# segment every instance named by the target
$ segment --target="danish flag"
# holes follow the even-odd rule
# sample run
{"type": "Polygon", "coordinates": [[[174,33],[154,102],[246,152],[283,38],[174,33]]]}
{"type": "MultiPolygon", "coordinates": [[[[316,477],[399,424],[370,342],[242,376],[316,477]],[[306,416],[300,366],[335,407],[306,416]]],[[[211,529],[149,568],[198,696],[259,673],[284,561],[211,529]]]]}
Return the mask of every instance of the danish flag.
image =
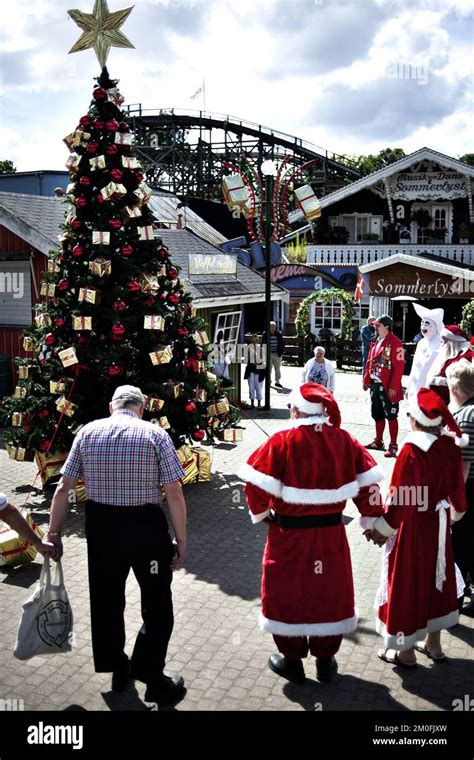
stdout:
{"type": "Polygon", "coordinates": [[[360,305],[361,302],[363,293],[365,289],[365,282],[363,278],[361,273],[359,272],[357,284],[355,289],[354,298],[360,305]]]}

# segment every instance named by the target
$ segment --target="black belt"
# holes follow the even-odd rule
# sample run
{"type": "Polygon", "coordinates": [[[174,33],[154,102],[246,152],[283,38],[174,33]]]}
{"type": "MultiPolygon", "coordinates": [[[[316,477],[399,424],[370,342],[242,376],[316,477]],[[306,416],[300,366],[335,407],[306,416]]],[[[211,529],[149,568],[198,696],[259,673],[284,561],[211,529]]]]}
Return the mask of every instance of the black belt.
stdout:
{"type": "Polygon", "coordinates": [[[294,529],[320,527],[330,527],[338,525],[342,522],[342,512],[326,514],[324,515],[306,515],[297,517],[278,514],[279,513],[272,513],[272,522],[280,527],[294,529]]]}

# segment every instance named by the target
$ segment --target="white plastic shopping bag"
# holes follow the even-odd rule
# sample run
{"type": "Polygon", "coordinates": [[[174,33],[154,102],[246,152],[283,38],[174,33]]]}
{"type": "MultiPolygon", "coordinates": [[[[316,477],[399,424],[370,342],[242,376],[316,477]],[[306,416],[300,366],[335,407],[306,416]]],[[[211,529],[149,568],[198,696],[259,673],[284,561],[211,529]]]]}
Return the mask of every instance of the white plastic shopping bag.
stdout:
{"type": "Polygon", "coordinates": [[[13,655],[20,660],[26,660],[38,655],[53,654],[71,651],[73,618],[72,613],[64,583],[61,563],[57,561],[55,570],[54,581],[51,580],[51,570],[49,557],[45,557],[39,581],[32,596],[23,605],[22,613],[13,655]]]}

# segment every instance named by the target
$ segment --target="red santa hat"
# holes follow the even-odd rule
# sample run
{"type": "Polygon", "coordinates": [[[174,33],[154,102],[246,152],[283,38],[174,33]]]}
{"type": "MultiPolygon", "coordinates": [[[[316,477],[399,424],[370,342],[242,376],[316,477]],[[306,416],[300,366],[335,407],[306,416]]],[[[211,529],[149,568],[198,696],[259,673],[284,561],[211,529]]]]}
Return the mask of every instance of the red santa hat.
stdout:
{"type": "Polygon", "coordinates": [[[330,423],[336,427],[340,427],[341,421],[341,417],[339,408],[331,392],[323,386],[317,383],[312,382],[308,382],[294,389],[288,398],[291,405],[299,409],[299,411],[309,415],[328,415],[330,423]]]}
{"type": "Polygon", "coordinates": [[[463,434],[453,416],[440,396],[427,388],[420,388],[416,396],[413,396],[410,405],[410,415],[421,425],[425,427],[435,427],[443,424],[454,437],[457,445],[464,447],[469,444],[469,436],[463,434]]]}
{"type": "Polygon", "coordinates": [[[443,329],[441,330],[440,335],[445,338],[452,341],[459,342],[468,342],[469,340],[467,335],[459,326],[455,325],[445,325],[443,329]]]}

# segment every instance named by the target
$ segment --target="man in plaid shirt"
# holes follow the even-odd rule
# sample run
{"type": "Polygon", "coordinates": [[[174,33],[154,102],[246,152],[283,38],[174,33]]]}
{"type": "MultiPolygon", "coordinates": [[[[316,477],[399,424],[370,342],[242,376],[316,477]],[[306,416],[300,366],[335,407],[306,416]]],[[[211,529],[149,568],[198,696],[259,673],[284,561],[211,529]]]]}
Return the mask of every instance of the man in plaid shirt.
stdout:
{"type": "Polygon", "coordinates": [[[161,427],[141,420],[146,400],[139,388],[127,385],[117,388],[110,404],[110,417],[88,423],[76,436],[52,501],[50,525],[46,540],[56,545],[59,559],[62,555],[61,531],[69,501],[68,496],[80,479],[84,478],[88,501],[85,506],[85,525],[87,537],[93,655],[96,672],[112,672],[112,690],[124,690],[130,675],[147,683],[145,701],[164,703],[176,700],[185,693],[183,677],[164,676],[166,652],[173,627],[173,613],[171,589],[172,572],[182,564],[186,551],[186,506],[179,479],[184,475],[170,437],[161,427]],[[143,625],[137,637],[130,664],[124,651],[125,641],[124,613],[126,580],[131,567],[140,586],[143,625]],[[176,541],[171,542],[166,517],[160,506],[162,485],[165,492],[176,541]]]}

